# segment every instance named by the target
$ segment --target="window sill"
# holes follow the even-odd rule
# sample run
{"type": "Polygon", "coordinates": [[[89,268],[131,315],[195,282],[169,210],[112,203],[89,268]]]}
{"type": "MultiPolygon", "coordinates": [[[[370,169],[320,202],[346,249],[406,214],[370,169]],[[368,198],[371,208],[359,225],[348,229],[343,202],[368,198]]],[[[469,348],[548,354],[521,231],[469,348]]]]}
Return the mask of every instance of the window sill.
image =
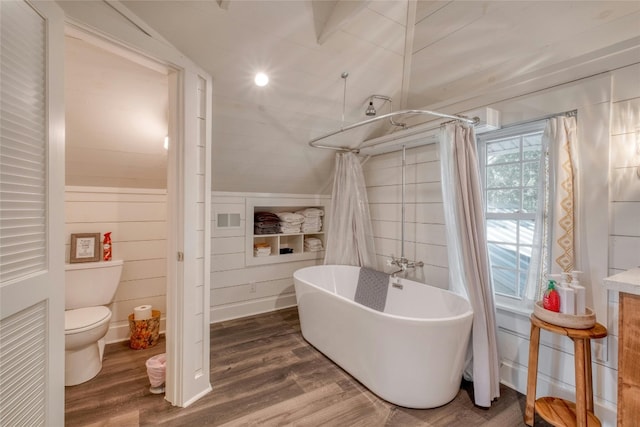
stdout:
{"type": "Polygon", "coordinates": [[[515,305],[496,300],[496,321],[499,330],[510,335],[514,335],[521,339],[529,339],[530,331],[530,317],[533,311],[533,309],[522,303],[515,305]]]}
{"type": "Polygon", "coordinates": [[[533,311],[533,304],[520,304],[516,305],[507,303],[504,301],[496,300],[495,302],[496,310],[498,310],[518,315],[524,318],[529,319],[533,311]]]}

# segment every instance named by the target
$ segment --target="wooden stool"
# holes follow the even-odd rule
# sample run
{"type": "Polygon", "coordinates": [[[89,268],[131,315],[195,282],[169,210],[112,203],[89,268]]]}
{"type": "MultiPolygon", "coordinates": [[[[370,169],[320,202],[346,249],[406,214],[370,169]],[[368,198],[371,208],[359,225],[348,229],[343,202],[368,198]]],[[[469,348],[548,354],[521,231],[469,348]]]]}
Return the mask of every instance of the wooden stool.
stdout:
{"type": "Polygon", "coordinates": [[[591,329],[576,329],[559,326],[543,321],[531,314],[531,327],[526,404],[524,421],[528,426],[533,426],[534,418],[536,412],[546,421],[555,426],[601,426],[600,422],[594,414],[590,340],[606,337],[607,333],[606,328],[597,322],[591,329]],[[536,400],[537,373],[540,336],[541,329],[567,336],[574,341],[575,366],[576,404],[556,397],[543,397],[536,400]]]}

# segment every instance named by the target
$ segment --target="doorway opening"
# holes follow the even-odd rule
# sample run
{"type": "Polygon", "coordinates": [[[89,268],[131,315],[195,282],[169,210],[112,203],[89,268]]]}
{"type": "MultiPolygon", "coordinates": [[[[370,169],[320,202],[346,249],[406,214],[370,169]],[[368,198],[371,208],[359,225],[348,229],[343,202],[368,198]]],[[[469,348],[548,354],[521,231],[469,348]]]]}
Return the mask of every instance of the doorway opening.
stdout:
{"type": "MultiPolygon", "coordinates": [[[[167,302],[168,288],[174,282],[169,279],[173,260],[168,255],[176,227],[175,220],[169,213],[169,167],[175,160],[176,150],[171,146],[175,123],[170,119],[176,108],[171,86],[176,84],[175,71],[166,66],[75,28],[66,27],[65,36],[65,152],[65,232],[68,262],[70,233],[111,232],[113,259],[124,259],[124,268],[116,296],[110,307],[112,314],[109,330],[103,343],[126,342],[129,338],[129,316],[138,305],[150,305],[161,313],[160,332],[165,333],[168,319],[167,302]]],[[[149,358],[159,352],[151,348],[147,351],[149,358]]]]}

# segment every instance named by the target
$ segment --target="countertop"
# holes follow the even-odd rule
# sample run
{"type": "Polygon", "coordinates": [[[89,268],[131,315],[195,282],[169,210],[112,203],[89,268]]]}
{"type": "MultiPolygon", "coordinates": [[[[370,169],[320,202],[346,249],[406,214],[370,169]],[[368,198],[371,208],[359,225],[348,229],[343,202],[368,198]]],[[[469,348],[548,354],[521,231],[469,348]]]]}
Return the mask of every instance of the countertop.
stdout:
{"type": "Polygon", "coordinates": [[[604,286],[608,289],[631,294],[640,295],[640,267],[622,272],[606,278],[604,280],[604,286]]]}

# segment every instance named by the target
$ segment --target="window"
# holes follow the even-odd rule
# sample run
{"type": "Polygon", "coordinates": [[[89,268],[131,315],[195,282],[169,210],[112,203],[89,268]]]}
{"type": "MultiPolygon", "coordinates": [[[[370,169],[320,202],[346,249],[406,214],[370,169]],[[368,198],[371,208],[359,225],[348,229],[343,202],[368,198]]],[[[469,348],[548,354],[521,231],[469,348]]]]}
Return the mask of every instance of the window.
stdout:
{"type": "Polygon", "coordinates": [[[483,134],[478,137],[480,170],[483,178],[487,237],[492,279],[495,294],[510,300],[523,300],[526,294],[528,273],[533,248],[540,175],[540,160],[546,161],[543,151],[542,137],[546,121],[538,121],[483,134]]]}

